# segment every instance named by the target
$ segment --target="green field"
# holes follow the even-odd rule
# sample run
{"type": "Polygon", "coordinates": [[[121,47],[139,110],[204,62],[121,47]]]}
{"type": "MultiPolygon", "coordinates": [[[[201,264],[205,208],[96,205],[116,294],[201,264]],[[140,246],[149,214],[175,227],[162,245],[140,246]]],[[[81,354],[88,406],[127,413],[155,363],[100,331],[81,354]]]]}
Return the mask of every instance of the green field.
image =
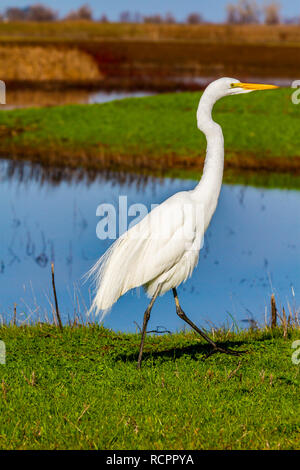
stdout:
{"type": "MultiPolygon", "coordinates": [[[[201,93],[189,93],[165,94],[142,98],[134,98],[97,105],[73,105],[57,107],[34,108],[1,112],[0,125],[0,156],[32,160],[48,166],[82,167],[90,169],[123,169],[137,172],[144,171],[175,174],[194,173],[198,176],[202,167],[206,144],[204,136],[197,128],[195,115],[201,93]]],[[[270,174],[286,172],[290,172],[295,175],[300,173],[300,146],[299,123],[300,107],[291,102],[292,89],[281,89],[225,98],[215,105],[214,119],[222,125],[225,138],[225,168],[231,170],[266,171],[270,174]]]]}
{"type": "Polygon", "coordinates": [[[6,365],[0,365],[0,449],[213,449],[299,449],[299,366],[292,363],[292,342],[299,338],[299,330],[293,329],[284,339],[282,329],[238,333],[218,332],[215,339],[228,342],[231,348],[250,352],[239,357],[214,355],[204,360],[209,347],[195,334],[187,332],[160,337],[149,335],[146,340],[142,371],[135,370],[140,337],[134,334],[118,334],[97,326],[66,328],[62,332],[48,324],[26,327],[0,327],[0,339],[6,343],[6,365]]]}

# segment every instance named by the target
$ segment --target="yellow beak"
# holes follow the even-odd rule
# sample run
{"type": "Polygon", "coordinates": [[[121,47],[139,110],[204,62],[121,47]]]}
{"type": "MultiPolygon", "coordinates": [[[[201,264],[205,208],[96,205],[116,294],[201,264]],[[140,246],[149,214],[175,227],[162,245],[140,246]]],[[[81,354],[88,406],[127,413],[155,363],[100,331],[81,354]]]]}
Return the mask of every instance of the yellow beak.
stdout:
{"type": "Polygon", "coordinates": [[[242,88],[246,90],[260,90],[275,89],[280,87],[273,85],[262,84],[244,83],[238,82],[232,84],[232,87],[237,88],[242,88]]]}

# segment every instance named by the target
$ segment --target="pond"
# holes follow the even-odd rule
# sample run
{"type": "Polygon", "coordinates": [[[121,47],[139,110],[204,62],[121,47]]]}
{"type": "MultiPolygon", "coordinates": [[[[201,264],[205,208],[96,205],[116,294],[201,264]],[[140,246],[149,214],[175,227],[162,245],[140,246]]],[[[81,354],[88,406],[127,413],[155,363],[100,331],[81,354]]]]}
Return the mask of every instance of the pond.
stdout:
{"type": "MultiPolygon", "coordinates": [[[[150,96],[169,89],[154,89],[153,84],[151,89],[146,90],[143,85],[143,89],[127,90],[118,89],[110,90],[101,89],[93,90],[82,88],[51,89],[33,88],[21,88],[7,87],[6,94],[6,105],[1,105],[1,109],[11,109],[32,107],[49,106],[76,104],[85,104],[104,103],[110,101],[133,97],[137,97],[150,96]]],[[[170,82],[176,84],[175,90],[203,90],[211,81],[215,80],[216,76],[175,76],[168,78],[170,82]]],[[[263,78],[254,76],[239,76],[238,78],[242,81],[258,83],[269,83],[287,87],[291,86],[293,79],[289,78],[284,79],[276,77],[267,77],[263,78]]]]}
{"type": "MultiPolygon", "coordinates": [[[[84,283],[82,277],[111,244],[111,240],[100,240],[96,235],[96,227],[99,220],[96,210],[100,203],[111,203],[118,210],[120,196],[126,196],[128,208],[133,203],[144,203],[149,209],[152,203],[159,203],[177,191],[193,189],[197,182],[190,180],[146,178],[115,174],[89,175],[82,172],[69,172],[54,170],[50,173],[29,164],[14,164],[10,161],[1,160],[0,165],[1,234],[0,255],[0,280],[1,284],[0,307],[1,319],[11,320],[16,302],[18,324],[31,320],[52,321],[53,296],[51,282],[51,259],[55,264],[55,276],[59,307],[65,323],[77,316],[79,321],[86,321],[86,310],[90,304],[90,282],[84,283]]],[[[178,292],[183,308],[194,322],[207,328],[213,325],[232,324],[233,320],[241,327],[248,327],[252,320],[264,323],[266,308],[269,312],[270,294],[275,291],[278,303],[295,307],[300,286],[299,270],[300,252],[300,222],[299,218],[300,192],[291,190],[267,189],[223,184],[217,210],[206,234],[198,265],[191,279],[179,287],[178,292]]],[[[115,304],[110,314],[105,318],[104,325],[117,331],[136,331],[136,322],[140,325],[148,301],[142,289],[128,293],[115,304]]],[[[149,326],[151,330],[161,327],[174,331],[183,328],[184,324],[176,315],[172,294],[168,292],[155,303],[149,326]]],[[[88,320],[95,321],[92,315],[88,320]]]]}

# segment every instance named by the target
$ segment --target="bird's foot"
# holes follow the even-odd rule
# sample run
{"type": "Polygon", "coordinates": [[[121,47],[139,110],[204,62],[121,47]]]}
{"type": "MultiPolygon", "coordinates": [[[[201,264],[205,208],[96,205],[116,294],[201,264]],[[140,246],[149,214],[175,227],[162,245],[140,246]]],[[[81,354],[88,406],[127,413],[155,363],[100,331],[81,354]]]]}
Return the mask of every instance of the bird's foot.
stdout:
{"type": "Polygon", "coordinates": [[[207,358],[214,354],[219,352],[222,353],[229,355],[239,356],[243,354],[247,353],[247,351],[236,351],[229,348],[228,349],[215,345],[212,349],[206,356],[206,358],[207,358]]]}

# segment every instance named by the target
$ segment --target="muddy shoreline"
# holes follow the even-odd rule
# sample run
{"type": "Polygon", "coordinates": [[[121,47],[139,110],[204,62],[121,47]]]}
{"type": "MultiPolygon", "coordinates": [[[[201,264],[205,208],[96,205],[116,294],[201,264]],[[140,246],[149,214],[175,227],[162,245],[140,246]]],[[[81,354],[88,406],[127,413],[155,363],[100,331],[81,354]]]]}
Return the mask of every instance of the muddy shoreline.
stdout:
{"type": "MultiPolygon", "coordinates": [[[[63,171],[81,170],[96,174],[102,172],[108,172],[133,173],[138,175],[163,177],[170,175],[185,177],[192,175],[196,177],[202,173],[204,161],[204,156],[195,157],[171,154],[167,154],[152,158],[142,153],[138,155],[124,155],[113,153],[104,149],[74,150],[70,150],[57,147],[39,149],[13,145],[2,146],[0,150],[0,158],[9,159],[13,162],[29,162],[40,165],[45,169],[56,169],[63,171]]],[[[242,174],[262,173],[266,176],[270,174],[290,174],[296,177],[300,176],[300,156],[288,157],[269,156],[264,158],[248,153],[225,152],[225,161],[224,165],[225,171],[242,174]]]]}

